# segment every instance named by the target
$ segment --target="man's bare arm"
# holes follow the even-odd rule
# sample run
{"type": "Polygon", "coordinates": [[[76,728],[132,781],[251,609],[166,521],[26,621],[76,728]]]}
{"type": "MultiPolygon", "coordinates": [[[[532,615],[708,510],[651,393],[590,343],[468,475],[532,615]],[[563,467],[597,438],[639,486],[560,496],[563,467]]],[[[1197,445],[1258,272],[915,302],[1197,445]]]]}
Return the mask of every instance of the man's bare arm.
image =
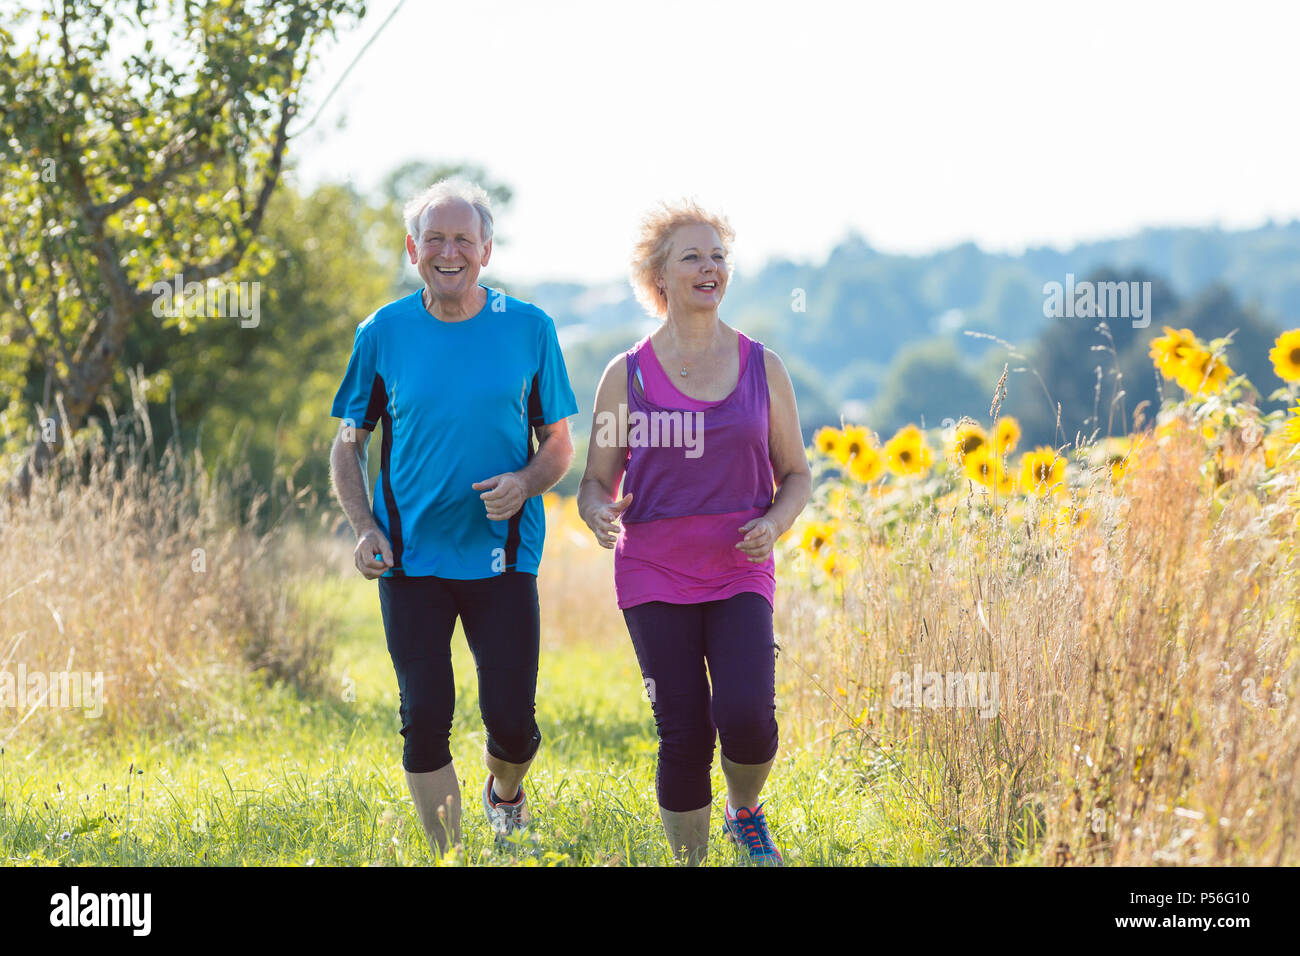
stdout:
{"type": "Polygon", "coordinates": [[[518,473],[525,485],[525,491],[528,497],[542,494],[554,487],[570,468],[574,455],[574,449],[567,419],[562,419],[556,423],[539,425],[535,429],[540,444],[532,459],[518,473]]]}
{"type": "Polygon", "coordinates": [[[386,569],[394,565],[391,546],[374,519],[367,485],[366,462],[366,447],[371,433],[369,429],[358,428],[343,424],[331,448],[331,483],[336,497],[358,538],[353,562],[364,576],[371,579],[381,576],[386,569]]]}

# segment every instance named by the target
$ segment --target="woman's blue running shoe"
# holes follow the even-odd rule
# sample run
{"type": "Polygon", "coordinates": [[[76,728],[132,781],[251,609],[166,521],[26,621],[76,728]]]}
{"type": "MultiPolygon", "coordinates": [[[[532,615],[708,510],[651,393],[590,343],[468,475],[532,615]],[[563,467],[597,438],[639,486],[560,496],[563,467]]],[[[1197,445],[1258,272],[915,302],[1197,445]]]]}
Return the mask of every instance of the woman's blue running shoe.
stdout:
{"type": "Polygon", "coordinates": [[[783,858],[772,840],[762,808],[762,803],[752,809],[742,807],[731,814],[729,805],[724,808],[724,829],[727,835],[739,848],[747,853],[751,862],[763,865],[783,866],[783,858]]]}

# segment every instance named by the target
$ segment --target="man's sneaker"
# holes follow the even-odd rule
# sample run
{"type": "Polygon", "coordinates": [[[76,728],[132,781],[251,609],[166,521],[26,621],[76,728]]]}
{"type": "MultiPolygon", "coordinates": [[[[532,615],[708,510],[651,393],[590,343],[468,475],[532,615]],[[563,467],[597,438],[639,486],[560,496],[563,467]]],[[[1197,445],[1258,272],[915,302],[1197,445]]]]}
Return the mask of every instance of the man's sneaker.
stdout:
{"type": "Polygon", "coordinates": [[[489,824],[498,839],[508,837],[512,832],[526,830],[530,817],[524,792],[521,785],[514,801],[503,801],[496,797],[492,789],[494,780],[493,775],[489,774],[483,792],[482,799],[489,824]]]}
{"type": "Polygon", "coordinates": [[[733,815],[728,803],[724,808],[724,830],[727,836],[743,851],[747,853],[751,862],[763,865],[782,866],[783,862],[782,856],[772,840],[762,808],[762,803],[752,809],[744,807],[737,809],[733,815]]]}

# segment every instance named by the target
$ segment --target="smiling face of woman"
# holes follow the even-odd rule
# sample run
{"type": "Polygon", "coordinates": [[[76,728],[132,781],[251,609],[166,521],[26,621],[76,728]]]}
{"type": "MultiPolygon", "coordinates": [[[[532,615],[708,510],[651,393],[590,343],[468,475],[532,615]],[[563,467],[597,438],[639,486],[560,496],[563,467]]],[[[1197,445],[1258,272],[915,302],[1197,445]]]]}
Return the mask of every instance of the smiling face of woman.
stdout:
{"type": "Polygon", "coordinates": [[[724,295],[729,275],[729,269],[721,238],[713,227],[702,224],[680,226],[672,235],[669,254],[662,275],[662,286],[666,294],[670,312],[716,310],[724,295]]]}

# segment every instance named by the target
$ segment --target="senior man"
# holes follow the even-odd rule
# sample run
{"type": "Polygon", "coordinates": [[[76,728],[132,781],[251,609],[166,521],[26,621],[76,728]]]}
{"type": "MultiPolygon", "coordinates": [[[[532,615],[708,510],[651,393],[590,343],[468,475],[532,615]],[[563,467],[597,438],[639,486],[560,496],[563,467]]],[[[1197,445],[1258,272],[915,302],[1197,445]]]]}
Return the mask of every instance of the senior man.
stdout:
{"type": "Polygon", "coordinates": [[[522,782],[541,741],[534,713],[540,629],[536,578],[545,534],[541,496],[565,474],[574,454],[566,418],[578,412],[551,318],[536,307],[478,283],[492,252],[493,218],[488,194],[476,185],[452,179],[435,184],[405,206],[407,254],[425,284],[421,290],[383,306],[359,324],[346,372],[331,411],[343,420],[330,455],[334,490],[358,538],[353,560],[366,579],[377,578],[386,639],[398,681],[404,770],[426,837],[436,853],[460,842],[460,790],[449,747],[455,695],[450,645],[458,616],[476,664],[488,775],[481,796],[489,823],[499,838],[527,826],[529,818],[522,782]],[[372,506],[367,490],[365,450],[372,428],[383,423],[382,458],[372,506]]]}

